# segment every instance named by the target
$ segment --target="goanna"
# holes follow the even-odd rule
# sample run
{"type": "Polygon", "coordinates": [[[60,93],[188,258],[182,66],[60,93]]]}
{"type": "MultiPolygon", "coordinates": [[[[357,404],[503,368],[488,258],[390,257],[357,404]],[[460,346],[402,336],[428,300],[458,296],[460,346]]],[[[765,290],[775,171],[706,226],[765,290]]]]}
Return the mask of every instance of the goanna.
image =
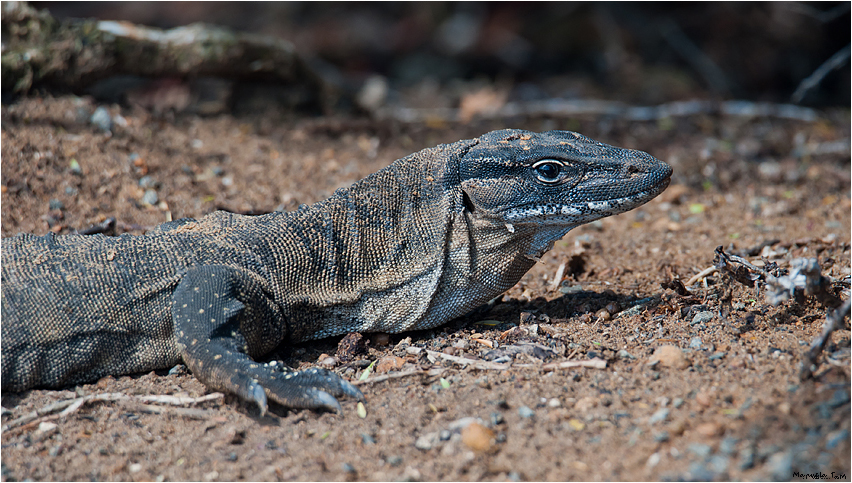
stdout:
{"type": "Polygon", "coordinates": [[[20,235],[2,240],[2,390],[21,391],[36,387],[52,388],[94,381],[102,377],[168,368],[182,362],[209,388],[233,393],[266,411],[268,398],[287,407],[341,410],[336,396],[364,397],[359,390],[329,370],[315,369],[284,372],[254,361],[281,344],[318,339],[350,332],[398,332],[431,328],[459,317],[512,287],[559,238],[578,225],[635,208],[661,193],[669,183],[672,168],[644,152],[608,146],[573,132],[500,130],[475,138],[426,149],[403,158],[321,202],[290,212],[249,217],[218,211],[196,220],[185,219],[160,225],[143,236],[20,235]]]}

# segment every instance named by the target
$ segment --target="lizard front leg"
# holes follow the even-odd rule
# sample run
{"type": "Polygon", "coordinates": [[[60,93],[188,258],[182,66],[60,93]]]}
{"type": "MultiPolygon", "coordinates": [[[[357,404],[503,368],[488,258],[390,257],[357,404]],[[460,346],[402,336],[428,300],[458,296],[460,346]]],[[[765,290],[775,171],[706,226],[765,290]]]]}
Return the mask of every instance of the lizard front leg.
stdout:
{"type": "Polygon", "coordinates": [[[346,395],[362,400],[364,395],[356,388],[332,372],[322,369],[309,369],[304,371],[280,372],[251,358],[265,354],[280,343],[285,336],[286,328],[277,306],[258,281],[245,271],[225,266],[204,266],[193,268],[184,276],[173,294],[172,311],[176,339],[182,359],[197,378],[213,389],[232,393],[259,406],[261,414],[265,414],[267,407],[267,397],[284,406],[298,408],[342,410],[335,397],[346,395]]]}

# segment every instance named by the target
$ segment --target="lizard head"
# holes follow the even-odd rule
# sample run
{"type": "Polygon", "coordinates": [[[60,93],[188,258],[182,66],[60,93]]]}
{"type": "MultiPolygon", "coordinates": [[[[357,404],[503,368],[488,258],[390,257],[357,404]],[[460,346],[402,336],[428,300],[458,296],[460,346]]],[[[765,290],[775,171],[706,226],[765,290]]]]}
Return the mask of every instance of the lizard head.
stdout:
{"type": "Polygon", "coordinates": [[[501,130],[482,135],[460,161],[459,172],[465,207],[476,216],[505,224],[512,233],[514,226],[528,226],[535,229],[549,228],[562,232],[557,238],[576,226],[633,209],[655,197],[668,186],[672,170],[670,166],[642,151],[613,147],[569,131],[552,131],[539,133],[517,130],[501,130]]]}

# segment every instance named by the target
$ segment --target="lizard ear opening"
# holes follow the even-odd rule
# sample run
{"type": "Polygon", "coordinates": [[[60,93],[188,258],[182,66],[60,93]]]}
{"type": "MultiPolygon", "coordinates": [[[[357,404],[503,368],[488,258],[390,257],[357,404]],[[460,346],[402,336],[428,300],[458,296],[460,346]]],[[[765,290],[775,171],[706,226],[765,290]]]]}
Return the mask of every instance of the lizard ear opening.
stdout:
{"type": "Polygon", "coordinates": [[[476,209],[472,201],[468,195],[466,191],[462,190],[463,198],[463,205],[466,211],[468,211],[472,213],[476,211],[476,209]]]}

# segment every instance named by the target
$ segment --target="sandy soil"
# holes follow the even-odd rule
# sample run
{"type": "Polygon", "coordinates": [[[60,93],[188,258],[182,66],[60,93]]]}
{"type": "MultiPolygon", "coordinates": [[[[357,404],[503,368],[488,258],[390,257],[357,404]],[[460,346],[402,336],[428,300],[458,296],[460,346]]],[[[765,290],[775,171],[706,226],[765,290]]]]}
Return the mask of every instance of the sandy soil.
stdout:
{"type": "MultiPolygon", "coordinates": [[[[821,328],[826,312],[816,301],[770,306],[762,294],[717,274],[693,286],[689,297],[660,286],[675,277],[685,281],[712,264],[715,246],[734,253],[771,241],[760,253],[785,268],[793,257],[817,257],[824,275],[848,284],[850,272],[850,112],[827,113],[818,123],[708,116],[673,119],[667,123],[626,123],[611,119],[516,119],[464,125],[408,126],[344,118],[193,116],[157,118],[144,111],[105,105],[114,118],[111,134],[88,123],[97,105],[85,98],[30,98],[2,107],[2,233],[70,233],[115,216],[118,232],[140,233],[171,218],[198,217],[217,209],[256,214],[313,202],[415,150],[505,127],[576,130],[603,142],[646,150],[675,167],[674,182],[667,192],[640,209],[579,228],[567,236],[494,307],[431,331],[371,338],[367,353],[334,369],[354,381],[369,361],[380,360],[390,375],[418,369],[429,372],[364,384],[367,414],[360,418],[353,400],[343,400],[343,414],[292,411],[275,405],[265,418],[230,396],[192,406],[152,409],[136,399],[90,403],[63,417],[47,416],[2,432],[2,480],[19,480],[698,480],[821,479],[850,479],[850,331],[835,332],[812,380],[799,380],[801,356],[821,328]],[[546,364],[595,358],[606,360],[606,368],[555,368],[546,364]],[[412,347],[490,363],[462,365],[438,356],[434,361],[412,347]],[[663,346],[677,347],[671,357],[653,365],[651,356],[663,346]],[[553,280],[561,264],[567,265],[562,282],[553,280]]],[[[3,395],[3,424],[55,402],[89,394],[201,396],[210,392],[189,374],[161,372],[117,377],[59,391],[39,390],[3,395]]],[[[281,349],[279,356],[291,367],[309,367],[335,354],[338,339],[281,349]]]]}

